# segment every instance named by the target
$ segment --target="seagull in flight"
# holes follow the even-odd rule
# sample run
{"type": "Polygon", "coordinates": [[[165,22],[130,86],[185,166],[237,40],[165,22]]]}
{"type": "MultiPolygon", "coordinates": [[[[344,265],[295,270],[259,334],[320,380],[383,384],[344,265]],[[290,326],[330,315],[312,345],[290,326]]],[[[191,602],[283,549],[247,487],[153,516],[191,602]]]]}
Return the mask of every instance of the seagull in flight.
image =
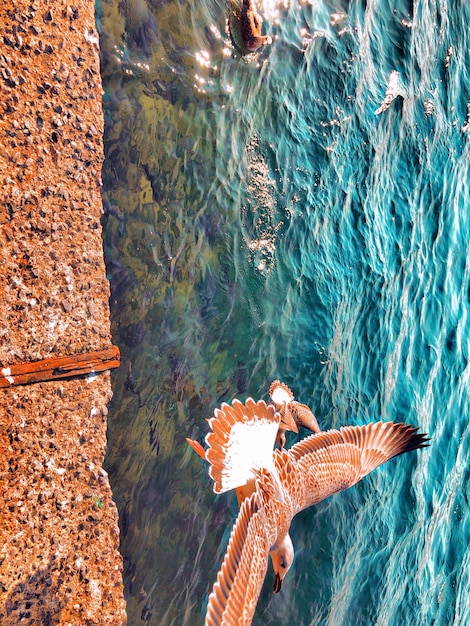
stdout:
{"type": "Polygon", "coordinates": [[[200,456],[208,461],[215,494],[236,489],[241,504],[237,519],[233,527],[224,559],[208,601],[205,626],[247,626],[251,624],[266,573],[270,556],[275,574],[274,593],[279,592],[295,556],[289,530],[293,517],[302,510],[318,503],[328,497],[357,483],[370,472],[395,456],[426,446],[429,439],[416,428],[406,424],[381,421],[360,426],[347,426],[314,434],[301,440],[289,449],[273,449],[280,426],[281,415],[274,405],[248,398],[245,403],[235,399],[230,406],[224,402],[209,421],[210,431],[205,438],[207,450],[196,442],[188,441],[200,456]]]}

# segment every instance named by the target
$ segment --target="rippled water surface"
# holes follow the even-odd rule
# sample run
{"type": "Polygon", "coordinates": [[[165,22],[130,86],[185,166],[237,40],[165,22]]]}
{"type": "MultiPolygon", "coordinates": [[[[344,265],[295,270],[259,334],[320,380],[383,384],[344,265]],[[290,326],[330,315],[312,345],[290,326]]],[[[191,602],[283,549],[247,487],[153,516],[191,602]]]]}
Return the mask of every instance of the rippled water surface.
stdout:
{"type": "Polygon", "coordinates": [[[255,625],[342,626],[470,625],[469,393],[470,209],[469,195],[470,5],[465,2],[428,1],[310,2],[266,0],[258,7],[274,44],[242,58],[233,48],[226,25],[231,6],[221,1],[102,0],[97,9],[101,38],[106,128],[106,159],[103,172],[105,243],[112,294],[112,323],[124,364],[114,377],[107,464],[120,511],[129,625],[202,625],[208,595],[220,566],[236,511],[233,495],[215,496],[205,468],[184,442],[187,435],[201,440],[214,407],[233,398],[266,397],[270,380],[281,377],[315,413],[323,429],[381,419],[411,422],[432,435],[431,447],[391,461],[354,487],[297,516],[291,528],[297,557],[280,594],[273,597],[270,571],[254,618],[255,625]]]}

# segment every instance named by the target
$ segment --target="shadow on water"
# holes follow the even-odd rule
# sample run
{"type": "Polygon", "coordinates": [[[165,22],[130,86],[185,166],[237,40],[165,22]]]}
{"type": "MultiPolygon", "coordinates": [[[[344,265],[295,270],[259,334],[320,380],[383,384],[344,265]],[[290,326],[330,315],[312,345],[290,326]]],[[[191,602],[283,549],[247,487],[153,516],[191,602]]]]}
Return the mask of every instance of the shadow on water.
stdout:
{"type": "Polygon", "coordinates": [[[53,557],[48,566],[37,570],[23,582],[18,583],[5,602],[5,615],[0,615],[1,624],[12,625],[16,624],[54,626],[63,623],[64,616],[63,611],[65,607],[63,594],[57,592],[64,587],[61,577],[56,575],[58,570],[67,568],[67,559],[63,559],[63,565],[58,567],[53,557]]]}

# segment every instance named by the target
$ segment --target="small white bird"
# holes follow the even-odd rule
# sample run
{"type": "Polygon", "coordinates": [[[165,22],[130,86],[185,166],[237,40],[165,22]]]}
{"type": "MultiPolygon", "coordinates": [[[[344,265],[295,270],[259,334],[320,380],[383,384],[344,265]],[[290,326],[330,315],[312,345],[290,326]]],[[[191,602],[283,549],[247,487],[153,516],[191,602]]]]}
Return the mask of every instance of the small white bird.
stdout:
{"type": "Polygon", "coordinates": [[[427,437],[412,426],[390,422],[379,422],[361,426],[348,426],[309,436],[296,444],[289,450],[273,450],[280,423],[280,416],[274,406],[249,398],[244,405],[235,399],[231,406],[224,403],[209,422],[211,431],[206,437],[207,451],[198,444],[193,446],[200,455],[210,463],[209,473],[214,481],[214,492],[219,493],[242,487],[241,505],[222,566],[209,598],[205,622],[205,626],[247,626],[251,624],[267,569],[269,555],[272,561],[275,574],[274,592],[280,591],[283,580],[293,561],[294,550],[289,531],[292,519],[298,512],[358,482],[371,471],[395,456],[427,445],[427,437]]]}

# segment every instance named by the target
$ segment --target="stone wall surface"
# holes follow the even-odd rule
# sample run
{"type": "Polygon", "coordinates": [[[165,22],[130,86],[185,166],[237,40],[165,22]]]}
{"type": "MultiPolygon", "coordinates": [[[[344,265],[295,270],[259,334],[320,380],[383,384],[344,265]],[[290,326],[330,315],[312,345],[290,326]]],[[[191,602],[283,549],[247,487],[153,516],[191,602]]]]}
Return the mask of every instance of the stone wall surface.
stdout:
{"type": "MultiPolygon", "coordinates": [[[[0,7],[0,301],[0,369],[5,379],[10,366],[108,349],[111,345],[108,301],[109,288],[104,269],[100,219],[101,212],[100,177],[103,156],[102,139],[103,126],[98,41],[94,18],[94,1],[5,0],[0,7]]],[[[111,396],[110,373],[0,388],[0,624],[34,624],[122,624],[126,622],[117,514],[107,476],[102,467],[106,444],[107,403],[111,396]]]]}

